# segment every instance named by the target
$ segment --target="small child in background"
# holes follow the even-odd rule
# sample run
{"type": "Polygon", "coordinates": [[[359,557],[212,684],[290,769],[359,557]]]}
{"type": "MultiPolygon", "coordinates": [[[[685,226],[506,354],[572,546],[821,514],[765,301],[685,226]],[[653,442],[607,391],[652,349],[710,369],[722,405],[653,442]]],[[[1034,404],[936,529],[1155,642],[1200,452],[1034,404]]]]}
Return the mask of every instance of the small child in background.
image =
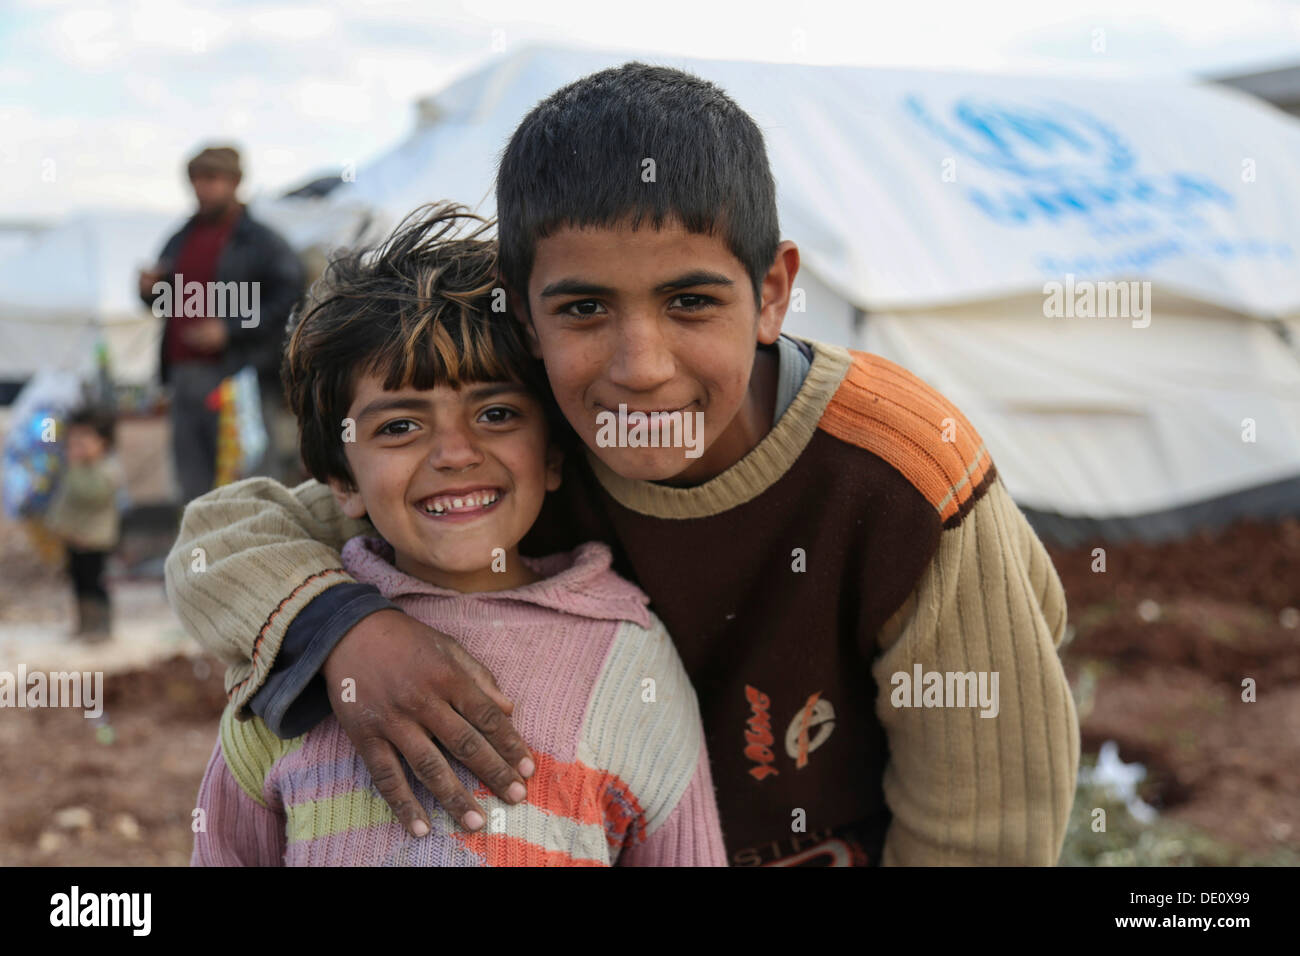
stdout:
{"type": "Polygon", "coordinates": [[[117,546],[120,534],[118,495],[124,481],[120,467],[113,454],[115,420],[110,412],[91,407],[73,414],[68,421],[67,467],[45,516],[46,527],[65,544],[67,567],[77,602],[77,626],[74,636],[92,643],[108,640],[111,635],[110,600],[103,576],[107,557],[117,546]]]}

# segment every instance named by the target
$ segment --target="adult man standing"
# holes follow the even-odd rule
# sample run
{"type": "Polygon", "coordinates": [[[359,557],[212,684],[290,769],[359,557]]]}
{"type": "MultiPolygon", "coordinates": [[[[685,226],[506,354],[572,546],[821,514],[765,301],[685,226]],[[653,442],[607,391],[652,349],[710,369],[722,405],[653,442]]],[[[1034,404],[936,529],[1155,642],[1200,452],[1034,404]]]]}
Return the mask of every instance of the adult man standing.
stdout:
{"type": "Polygon", "coordinates": [[[284,414],[278,371],[287,318],[303,291],[302,265],[285,241],[267,226],[253,219],[235,196],[242,177],[239,152],[231,147],[204,148],[187,165],[199,209],[166,244],[155,267],[139,274],[141,300],[151,307],[163,296],[165,324],[161,344],[160,373],[163,384],[171,387],[171,420],[175,469],[185,503],[213,488],[217,453],[217,412],[208,405],[208,397],[222,379],[249,365],[258,371],[264,416],[272,439],[257,472],[289,481],[276,460],[275,421],[284,414]],[[174,286],[176,295],[163,289],[174,286]]]}

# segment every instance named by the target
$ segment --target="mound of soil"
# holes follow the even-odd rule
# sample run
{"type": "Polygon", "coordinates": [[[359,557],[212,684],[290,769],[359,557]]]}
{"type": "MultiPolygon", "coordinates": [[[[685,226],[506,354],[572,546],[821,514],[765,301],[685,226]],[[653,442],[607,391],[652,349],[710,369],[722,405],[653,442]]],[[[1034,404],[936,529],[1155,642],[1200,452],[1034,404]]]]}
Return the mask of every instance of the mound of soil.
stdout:
{"type": "Polygon", "coordinates": [[[192,847],[191,816],[201,779],[216,739],[217,723],[225,703],[221,668],[209,659],[178,657],[139,671],[105,675],[103,716],[88,720],[80,709],[5,710],[0,732],[0,865],[187,865],[192,847]]]}
{"type": "Polygon", "coordinates": [[[1066,590],[1073,636],[1062,655],[1073,686],[1082,691],[1080,719],[1084,753],[1095,753],[1106,739],[1118,742],[1122,761],[1143,763],[1149,770],[1142,797],[1172,819],[1198,826],[1252,852],[1300,847],[1300,592],[1300,523],[1292,519],[1275,524],[1241,523],[1219,534],[1162,544],[1097,544],[1074,549],[1049,549],[1066,590]],[[1105,549],[1105,572],[1097,570],[1096,546],[1105,549]]]}

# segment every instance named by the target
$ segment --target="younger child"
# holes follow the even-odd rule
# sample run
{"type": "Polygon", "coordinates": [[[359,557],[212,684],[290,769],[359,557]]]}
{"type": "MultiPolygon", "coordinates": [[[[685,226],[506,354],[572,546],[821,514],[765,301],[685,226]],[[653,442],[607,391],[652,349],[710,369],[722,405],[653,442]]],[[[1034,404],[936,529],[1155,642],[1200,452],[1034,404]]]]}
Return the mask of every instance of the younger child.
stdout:
{"type": "MultiPolygon", "coordinates": [[[[428,837],[409,837],[377,792],[360,755],[332,715],[303,736],[281,741],[257,718],[242,723],[228,707],[199,795],[205,825],[196,838],[193,865],[725,865],[725,854],[696,697],[668,635],[640,590],[612,572],[609,546],[595,542],[538,560],[521,558],[517,545],[536,520],[547,492],[560,486],[561,453],[551,438],[544,371],[528,353],[517,325],[489,317],[497,274],[495,244],[482,238],[483,225],[461,239],[459,229],[472,215],[446,205],[404,223],[380,249],[334,261],[314,302],[289,335],[283,374],[289,402],[299,420],[301,454],[311,476],[329,485],[342,512],[364,532],[347,541],[336,576],[374,585],[393,605],[451,636],[490,669],[502,692],[515,703],[512,718],[532,750],[536,768],[525,793],[519,783],[510,803],[496,798],[454,759],[450,766],[488,815],[466,833],[416,780],[411,785],[434,825],[428,837]]],[[[340,706],[365,707],[374,687],[342,688],[340,706]]]]}
{"type": "Polygon", "coordinates": [[[91,644],[106,641],[111,637],[111,616],[109,595],[104,582],[105,561],[119,542],[120,526],[117,497],[123,482],[120,466],[111,454],[114,443],[114,420],[112,414],[102,409],[88,407],[72,415],[68,422],[67,451],[68,466],[44,518],[47,528],[65,543],[67,570],[77,602],[77,627],[73,635],[91,644]]]}

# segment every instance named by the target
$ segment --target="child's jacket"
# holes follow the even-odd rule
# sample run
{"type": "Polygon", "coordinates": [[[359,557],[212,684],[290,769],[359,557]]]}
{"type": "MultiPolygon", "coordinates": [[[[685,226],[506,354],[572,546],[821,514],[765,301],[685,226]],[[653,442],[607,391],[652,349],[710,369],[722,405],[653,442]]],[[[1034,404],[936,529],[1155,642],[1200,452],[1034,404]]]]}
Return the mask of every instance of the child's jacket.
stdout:
{"type": "Polygon", "coordinates": [[[47,528],[79,550],[92,551],[109,551],[117,546],[121,534],[117,495],[124,482],[120,464],[111,456],[94,463],[70,465],[61,479],[44,519],[47,528]]]}
{"type": "MultiPolygon", "coordinates": [[[[664,626],[648,609],[645,593],[612,572],[609,547],[591,542],[570,553],[527,562],[546,579],[509,591],[463,594],[431,585],[394,568],[390,546],[378,539],[357,537],[343,548],[344,567],[359,581],[372,584],[409,614],[453,637],[492,672],[502,692],[516,704],[512,719],[532,751],[537,768],[524,803],[512,806],[501,801],[454,760],[451,766],[487,813],[487,826],[471,834],[453,821],[422,784],[411,775],[412,789],[428,813],[434,832],[421,839],[408,837],[372,784],[361,757],[332,715],[300,738],[279,740],[260,719],[239,722],[228,707],[199,795],[206,831],[196,834],[193,865],[391,865],[442,866],[575,865],[725,865],[725,853],[695,694],[664,626]]],[[[357,687],[356,706],[365,706],[365,687],[357,687]]]]}

